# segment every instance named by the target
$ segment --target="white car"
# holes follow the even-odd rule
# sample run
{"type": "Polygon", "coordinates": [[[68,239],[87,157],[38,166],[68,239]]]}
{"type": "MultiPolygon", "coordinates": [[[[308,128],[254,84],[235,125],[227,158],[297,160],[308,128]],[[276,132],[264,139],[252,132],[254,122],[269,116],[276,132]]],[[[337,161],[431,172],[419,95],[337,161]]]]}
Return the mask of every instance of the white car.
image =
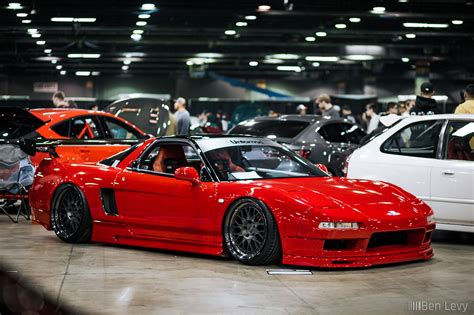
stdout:
{"type": "Polygon", "coordinates": [[[434,209],[434,218],[437,223],[437,229],[469,232],[474,233],[474,115],[463,115],[445,114],[441,115],[413,116],[404,118],[372,138],[369,142],[352,153],[346,162],[347,177],[386,181],[401,187],[428,203],[434,209]]]}

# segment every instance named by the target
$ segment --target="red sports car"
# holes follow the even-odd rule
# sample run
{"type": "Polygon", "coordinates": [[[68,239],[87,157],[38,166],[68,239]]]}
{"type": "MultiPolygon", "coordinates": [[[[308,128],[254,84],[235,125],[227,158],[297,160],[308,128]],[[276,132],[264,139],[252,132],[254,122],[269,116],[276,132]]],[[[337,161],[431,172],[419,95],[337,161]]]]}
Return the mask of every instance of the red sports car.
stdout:
{"type": "Polygon", "coordinates": [[[357,267],[427,259],[433,256],[431,235],[435,227],[430,207],[409,193],[393,185],[382,182],[331,177],[293,152],[267,138],[216,136],[212,137],[167,137],[147,140],[98,163],[72,164],[55,158],[44,160],[38,168],[30,196],[34,219],[48,229],[52,229],[61,240],[74,243],[91,241],[185,251],[213,255],[229,255],[243,263],[255,265],[279,262],[294,265],[326,267],[357,267]]]}
{"type": "MultiPolygon", "coordinates": [[[[7,139],[24,138],[35,139],[39,144],[48,140],[61,140],[65,144],[57,148],[57,152],[62,159],[78,162],[91,161],[96,162],[121,151],[138,142],[145,139],[146,135],[139,129],[123,119],[106,112],[85,110],[86,109],[61,109],[51,108],[27,110],[19,108],[5,108],[0,108],[0,139],[7,139]]],[[[31,159],[34,165],[38,165],[49,154],[43,153],[38,153],[31,159]]]]}

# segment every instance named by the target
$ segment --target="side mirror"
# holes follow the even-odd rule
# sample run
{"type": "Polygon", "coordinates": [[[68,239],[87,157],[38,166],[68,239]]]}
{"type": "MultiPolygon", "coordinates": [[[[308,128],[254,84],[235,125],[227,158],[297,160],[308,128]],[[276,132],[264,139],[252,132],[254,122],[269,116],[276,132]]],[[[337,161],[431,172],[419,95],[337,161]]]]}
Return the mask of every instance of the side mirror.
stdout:
{"type": "Polygon", "coordinates": [[[314,165],[322,171],[328,174],[330,174],[327,168],[324,164],[320,163],[314,165]]]}
{"type": "Polygon", "coordinates": [[[198,173],[196,169],[192,167],[181,167],[177,169],[176,169],[174,173],[176,179],[181,180],[189,181],[195,185],[200,185],[201,181],[198,173]]]}
{"type": "Polygon", "coordinates": [[[139,161],[140,163],[139,159],[137,159],[133,161],[132,162],[130,165],[131,168],[133,169],[137,169],[139,165],[139,161]]]}

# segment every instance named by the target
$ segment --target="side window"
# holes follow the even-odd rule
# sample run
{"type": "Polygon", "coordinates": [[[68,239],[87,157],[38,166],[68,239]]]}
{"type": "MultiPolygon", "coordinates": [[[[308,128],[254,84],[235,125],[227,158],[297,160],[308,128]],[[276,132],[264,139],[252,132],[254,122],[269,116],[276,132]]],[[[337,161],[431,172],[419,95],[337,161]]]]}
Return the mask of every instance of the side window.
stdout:
{"type": "Polygon", "coordinates": [[[79,117],[71,120],[70,135],[71,138],[82,139],[103,139],[104,135],[98,127],[99,125],[97,121],[94,117],[79,117]]]}
{"type": "Polygon", "coordinates": [[[203,166],[197,152],[190,145],[184,144],[176,144],[159,144],[149,151],[142,160],[139,166],[139,169],[160,173],[164,173],[172,175],[174,174],[175,170],[181,167],[194,167],[204,178],[202,170],[203,166]]]}
{"type": "Polygon", "coordinates": [[[341,125],[343,129],[343,133],[346,139],[346,141],[344,142],[355,144],[360,144],[362,139],[366,134],[363,130],[356,125],[353,125],[345,123],[343,124],[341,124],[341,125]]]}
{"type": "Polygon", "coordinates": [[[459,160],[474,161],[474,121],[450,121],[447,126],[446,132],[447,134],[447,142],[446,149],[444,157],[449,160],[459,160]]]}
{"type": "Polygon", "coordinates": [[[128,126],[117,120],[108,117],[104,117],[105,124],[108,130],[109,136],[109,137],[113,139],[129,139],[133,140],[138,139],[140,138],[140,134],[134,130],[129,126],[128,126]]]}
{"type": "Polygon", "coordinates": [[[52,130],[58,134],[63,137],[69,137],[69,128],[70,120],[66,120],[66,121],[61,122],[51,127],[52,130]]]}
{"type": "Polygon", "coordinates": [[[332,123],[324,126],[320,128],[318,132],[326,141],[339,143],[346,142],[347,142],[346,138],[345,137],[345,131],[341,125],[341,124],[336,123],[332,123]]]}
{"type": "Polygon", "coordinates": [[[414,123],[402,129],[390,137],[382,146],[382,152],[400,155],[427,158],[435,158],[440,134],[440,132],[443,121],[432,120],[431,120],[414,123]]]}

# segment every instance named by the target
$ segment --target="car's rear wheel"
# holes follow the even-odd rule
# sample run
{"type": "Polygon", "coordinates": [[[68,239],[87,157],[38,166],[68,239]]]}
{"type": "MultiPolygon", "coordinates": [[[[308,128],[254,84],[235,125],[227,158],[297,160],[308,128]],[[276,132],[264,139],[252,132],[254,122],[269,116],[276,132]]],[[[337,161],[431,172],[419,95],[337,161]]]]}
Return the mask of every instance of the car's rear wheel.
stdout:
{"type": "Polygon", "coordinates": [[[51,209],[51,220],[52,228],[58,237],[65,242],[74,243],[80,243],[90,241],[92,237],[92,221],[89,209],[85,197],[78,187],[71,184],[67,184],[60,187],[55,194],[51,209]]]}
{"type": "Polygon", "coordinates": [[[224,239],[226,247],[231,256],[242,263],[252,265],[263,265],[278,262],[281,258],[281,247],[277,224],[272,214],[263,202],[257,200],[245,198],[238,201],[231,206],[224,219],[223,227],[224,239]]]}

